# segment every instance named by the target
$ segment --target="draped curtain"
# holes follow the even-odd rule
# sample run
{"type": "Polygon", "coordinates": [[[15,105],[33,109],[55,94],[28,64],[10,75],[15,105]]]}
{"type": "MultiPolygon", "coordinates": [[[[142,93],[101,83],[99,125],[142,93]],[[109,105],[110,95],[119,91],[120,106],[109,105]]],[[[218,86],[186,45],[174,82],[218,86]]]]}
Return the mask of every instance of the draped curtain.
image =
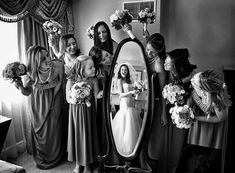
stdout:
{"type": "MultiPolygon", "coordinates": [[[[33,45],[39,45],[44,47],[49,50],[47,39],[47,34],[42,28],[42,24],[46,21],[51,19],[56,21],[60,23],[63,27],[62,34],[73,33],[74,29],[71,2],[70,0],[4,0],[0,0],[0,20],[9,23],[13,22],[17,22],[18,57],[18,61],[26,63],[26,52],[29,47],[33,45]]],[[[11,99],[10,102],[5,99],[0,99],[0,114],[13,118],[5,143],[4,148],[10,148],[14,148],[13,146],[17,146],[17,143],[22,136],[23,135],[24,142],[21,146],[20,150],[18,149],[14,149],[14,152],[8,150],[8,152],[4,152],[4,149],[1,155],[3,158],[12,157],[17,157],[17,151],[24,151],[25,145],[29,154],[31,152],[31,148],[30,115],[27,108],[28,104],[28,97],[21,95],[17,96],[20,97],[19,102],[15,103],[14,99],[11,99]]],[[[14,87],[12,83],[10,87],[14,87]]],[[[17,93],[18,91],[14,91],[17,93]]]]}

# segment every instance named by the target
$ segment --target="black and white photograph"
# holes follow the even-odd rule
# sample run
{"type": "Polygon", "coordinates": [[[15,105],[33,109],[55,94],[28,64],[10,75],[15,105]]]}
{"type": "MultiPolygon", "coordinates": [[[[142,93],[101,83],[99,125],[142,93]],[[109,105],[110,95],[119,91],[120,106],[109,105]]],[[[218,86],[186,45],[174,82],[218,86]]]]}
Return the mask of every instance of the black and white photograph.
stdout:
{"type": "Polygon", "coordinates": [[[39,0],[0,0],[0,147],[0,173],[228,173],[232,172],[234,156],[233,147],[234,118],[235,74],[235,0],[229,0],[39,0]]]}

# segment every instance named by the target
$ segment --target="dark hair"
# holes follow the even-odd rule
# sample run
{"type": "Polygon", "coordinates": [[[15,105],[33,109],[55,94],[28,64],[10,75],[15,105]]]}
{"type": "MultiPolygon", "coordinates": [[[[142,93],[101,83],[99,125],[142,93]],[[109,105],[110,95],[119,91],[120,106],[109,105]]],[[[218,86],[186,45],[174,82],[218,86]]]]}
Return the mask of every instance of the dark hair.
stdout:
{"type": "Polygon", "coordinates": [[[98,47],[103,50],[105,50],[111,54],[112,56],[113,54],[113,41],[112,39],[110,30],[107,24],[103,21],[99,21],[99,23],[98,21],[94,27],[94,45],[98,47]],[[99,38],[98,31],[99,26],[100,26],[103,25],[107,32],[107,39],[105,43],[102,43],[99,38]]]}
{"type": "MultiPolygon", "coordinates": [[[[63,35],[60,39],[59,51],[60,51],[63,55],[67,46],[68,40],[71,38],[73,38],[77,44],[77,42],[76,39],[73,34],[65,34],[67,35],[63,35]]],[[[80,54],[81,53],[79,48],[78,47],[77,45],[77,49],[75,53],[76,56],[79,56],[80,54]]]]}
{"type": "Polygon", "coordinates": [[[103,67],[102,63],[101,65],[102,57],[102,49],[100,49],[100,48],[96,46],[92,46],[92,47],[89,52],[89,56],[91,56],[94,63],[95,69],[97,70],[103,67]]]}
{"type": "Polygon", "coordinates": [[[167,56],[168,54],[172,60],[173,60],[176,72],[179,78],[181,79],[190,75],[193,71],[193,70],[197,68],[197,66],[190,63],[189,60],[190,55],[188,49],[186,48],[178,48],[180,49],[175,49],[169,52],[167,52],[167,56]]]}
{"type": "Polygon", "coordinates": [[[102,58],[102,49],[100,49],[100,48],[96,46],[92,46],[92,47],[89,52],[89,56],[91,56],[95,64],[101,64],[102,58]]]}
{"type": "Polygon", "coordinates": [[[124,80],[126,83],[130,84],[131,82],[130,76],[130,72],[128,66],[126,64],[122,64],[119,69],[117,78],[120,79],[124,80]],[[126,67],[128,72],[125,78],[122,77],[121,73],[121,69],[124,65],[126,67]]]}
{"type": "Polygon", "coordinates": [[[151,44],[153,48],[159,51],[158,55],[160,55],[158,56],[164,60],[165,60],[166,56],[165,41],[164,37],[159,33],[155,33],[151,35],[147,40],[147,44],[151,44]]]}

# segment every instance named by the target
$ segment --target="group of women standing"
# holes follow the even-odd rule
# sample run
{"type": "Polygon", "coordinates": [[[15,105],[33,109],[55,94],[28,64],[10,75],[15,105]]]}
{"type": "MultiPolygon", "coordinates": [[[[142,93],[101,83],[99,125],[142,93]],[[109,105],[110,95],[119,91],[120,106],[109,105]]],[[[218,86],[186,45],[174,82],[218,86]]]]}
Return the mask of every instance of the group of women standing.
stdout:
{"type": "MultiPolygon", "coordinates": [[[[56,58],[52,60],[46,49],[39,46],[34,46],[29,48],[27,56],[27,64],[28,74],[24,81],[16,81],[16,87],[25,95],[29,96],[30,106],[30,110],[32,118],[32,134],[33,156],[38,167],[42,169],[48,169],[57,165],[61,159],[63,151],[67,148],[68,158],[71,161],[76,160],[76,167],[73,172],[92,172],[90,165],[96,161],[95,157],[104,154],[105,142],[105,138],[104,119],[102,111],[102,90],[104,82],[104,76],[105,70],[109,75],[112,61],[118,44],[112,39],[109,27],[105,22],[101,21],[96,24],[94,28],[94,45],[90,50],[89,55],[92,59],[82,54],[79,49],[74,35],[68,34],[61,37],[59,43],[53,37],[49,37],[49,44],[53,51],[56,58]],[[67,94],[67,88],[71,88],[72,84],[77,80],[78,76],[84,76],[78,80],[86,81],[92,85],[97,107],[92,108],[76,107],[69,100],[67,94]],[[93,115],[89,110],[97,111],[96,116],[96,120],[91,120],[93,115]],[[86,112],[87,116],[82,117],[81,112],[86,112]],[[62,136],[68,136],[68,139],[62,139],[62,136]],[[92,141],[91,136],[97,136],[92,141]],[[85,71],[80,73],[77,69],[85,71]],[[64,145],[62,141],[67,141],[64,145]],[[96,77],[97,81],[93,79],[96,77]]],[[[223,79],[220,74],[215,71],[208,70],[200,73],[196,73],[197,66],[190,63],[189,60],[190,54],[188,48],[181,48],[166,52],[165,41],[163,35],[156,33],[148,37],[145,49],[150,71],[150,78],[155,72],[157,80],[154,80],[155,98],[153,123],[148,148],[148,153],[151,158],[158,161],[158,167],[156,171],[162,173],[186,172],[191,169],[209,172],[222,170],[223,164],[220,160],[223,160],[225,144],[223,143],[226,130],[228,111],[229,106],[231,105],[223,79]],[[179,129],[172,122],[169,113],[169,108],[162,96],[162,92],[165,85],[170,83],[181,84],[188,93],[188,103],[192,106],[196,119],[190,129],[179,129]],[[204,155],[205,161],[198,166],[194,168],[193,157],[200,155],[204,151],[206,151],[204,155]],[[213,165],[217,165],[216,170],[213,169],[213,165]]]]}
{"type": "Polygon", "coordinates": [[[157,172],[166,173],[201,172],[223,172],[224,158],[226,143],[226,139],[228,118],[228,109],[231,105],[231,103],[222,74],[214,70],[206,70],[203,72],[195,72],[197,66],[190,63],[189,60],[190,54],[188,48],[180,48],[167,52],[166,52],[164,39],[162,35],[157,33],[150,36],[147,41],[146,50],[149,65],[151,73],[149,74],[157,73],[154,85],[155,92],[156,94],[155,99],[153,123],[149,143],[149,156],[152,158],[157,160],[158,164],[157,172]],[[188,104],[192,109],[195,117],[195,121],[189,129],[179,129],[172,121],[169,113],[170,107],[164,100],[162,95],[163,87],[168,83],[173,83],[183,86],[187,94],[186,99],[188,104]]]}

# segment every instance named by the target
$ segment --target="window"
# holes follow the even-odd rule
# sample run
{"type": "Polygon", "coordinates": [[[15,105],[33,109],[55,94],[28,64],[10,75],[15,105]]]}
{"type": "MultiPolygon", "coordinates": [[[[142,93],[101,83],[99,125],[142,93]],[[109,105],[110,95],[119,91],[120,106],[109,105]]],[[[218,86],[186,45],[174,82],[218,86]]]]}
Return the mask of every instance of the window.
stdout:
{"type": "MultiPolygon", "coordinates": [[[[0,102],[2,102],[2,101],[6,103],[13,100],[15,101],[19,100],[20,95],[15,86],[8,81],[4,80],[2,77],[2,70],[5,68],[6,64],[16,61],[19,61],[17,39],[17,23],[9,23],[0,21],[0,57],[1,61],[0,66],[0,102]]],[[[1,106],[0,108],[0,113],[1,111],[1,106]]]]}

